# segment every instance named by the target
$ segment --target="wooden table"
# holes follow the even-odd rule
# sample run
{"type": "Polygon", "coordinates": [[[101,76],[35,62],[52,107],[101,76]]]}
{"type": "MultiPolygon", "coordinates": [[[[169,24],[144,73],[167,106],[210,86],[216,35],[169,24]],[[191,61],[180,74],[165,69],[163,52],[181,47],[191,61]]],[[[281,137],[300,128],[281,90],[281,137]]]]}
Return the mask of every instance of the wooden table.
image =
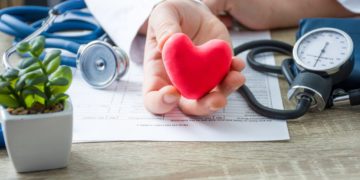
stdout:
{"type": "MultiPolygon", "coordinates": [[[[64,169],[33,173],[17,174],[14,170],[5,150],[0,150],[0,179],[12,179],[16,178],[33,179],[123,179],[226,179],[350,179],[360,179],[360,107],[347,108],[327,110],[321,113],[310,113],[298,120],[288,123],[291,140],[283,142],[243,142],[231,143],[167,142],[122,142],[74,144],[72,148],[71,160],[69,166],[64,169]]],[[[272,38],[293,43],[295,30],[277,30],[272,33],[272,38]]],[[[9,45],[10,38],[0,35],[0,52],[9,45]]],[[[281,84],[282,93],[285,97],[287,86],[284,80],[281,84]]],[[[287,107],[290,103],[284,102],[287,107]]]]}

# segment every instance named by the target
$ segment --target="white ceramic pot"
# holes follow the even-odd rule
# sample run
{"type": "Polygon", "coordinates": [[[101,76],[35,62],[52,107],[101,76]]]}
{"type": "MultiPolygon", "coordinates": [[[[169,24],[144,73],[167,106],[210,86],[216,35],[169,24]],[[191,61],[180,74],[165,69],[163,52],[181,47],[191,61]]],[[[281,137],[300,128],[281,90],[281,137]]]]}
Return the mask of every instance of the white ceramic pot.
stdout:
{"type": "Polygon", "coordinates": [[[43,114],[25,115],[11,115],[3,108],[1,108],[1,119],[7,151],[12,161],[17,172],[25,172],[45,170],[67,167],[70,155],[72,139],[73,115],[73,108],[70,100],[67,100],[64,105],[64,110],[60,112],[43,114]]]}

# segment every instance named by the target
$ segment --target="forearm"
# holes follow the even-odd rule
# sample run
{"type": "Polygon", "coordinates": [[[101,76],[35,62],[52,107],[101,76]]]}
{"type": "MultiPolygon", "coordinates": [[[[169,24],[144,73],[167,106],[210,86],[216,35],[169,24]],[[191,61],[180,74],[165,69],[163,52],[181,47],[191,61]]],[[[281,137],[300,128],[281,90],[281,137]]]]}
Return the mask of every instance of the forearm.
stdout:
{"type": "Polygon", "coordinates": [[[242,24],[252,29],[268,29],[288,27],[296,26],[299,20],[303,18],[310,17],[344,17],[354,15],[343,7],[335,0],[228,0],[226,7],[228,13],[229,13],[242,24]]]}

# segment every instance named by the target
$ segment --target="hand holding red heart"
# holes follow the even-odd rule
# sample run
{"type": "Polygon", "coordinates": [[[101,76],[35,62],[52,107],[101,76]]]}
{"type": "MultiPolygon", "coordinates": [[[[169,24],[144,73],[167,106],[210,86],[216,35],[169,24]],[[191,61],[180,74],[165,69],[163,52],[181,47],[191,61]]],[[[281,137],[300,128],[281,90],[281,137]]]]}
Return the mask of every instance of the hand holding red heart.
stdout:
{"type": "MultiPolygon", "coordinates": [[[[243,84],[245,80],[244,76],[240,72],[244,67],[244,63],[235,57],[232,58],[229,71],[218,85],[208,93],[196,100],[185,98],[173,85],[164,67],[164,59],[162,55],[163,46],[170,36],[176,33],[184,33],[190,38],[195,45],[199,46],[211,40],[216,39],[224,40],[231,47],[229,34],[224,24],[209,11],[206,6],[193,1],[171,0],[167,0],[157,5],[150,16],[149,21],[145,51],[144,70],[145,75],[143,87],[145,107],[151,112],[157,114],[161,114],[166,113],[178,106],[184,113],[192,115],[208,115],[224,107],[227,102],[227,96],[243,84]]],[[[207,72],[199,72],[199,74],[207,72]]]]}
{"type": "Polygon", "coordinates": [[[183,97],[190,99],[199,99],[208,93],[220,83],[228,73],[230,69],[232,58],[232,50],[226,41],[217,39],[211,40],[200,46],[195,46],[186,34],[180,33],[176,33],[167,40],[162,50],[162,57],[166,71],[172,83],[177,89],[183,97]]]}

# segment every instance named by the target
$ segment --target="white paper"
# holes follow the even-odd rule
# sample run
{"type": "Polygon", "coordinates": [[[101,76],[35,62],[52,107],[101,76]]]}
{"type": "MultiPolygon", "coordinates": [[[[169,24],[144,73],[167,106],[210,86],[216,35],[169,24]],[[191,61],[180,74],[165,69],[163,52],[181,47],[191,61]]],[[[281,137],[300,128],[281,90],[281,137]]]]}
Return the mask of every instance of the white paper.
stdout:
{"type": "MultiPolygon", "coordinates": [[[[73,142],[123,141],[141,140],[158,141],[254,141],[285,140],[289,139],[287,125],[285,121],[267,119],[254,113],[239,94],[233,93],[228,99],[228,104],[225,109],[207,117],[190,117],[183,114],[177,109],[165,115],[156,116],[148,112],[143,106],[142,91],[142,83],[143,77],[142,66],[131,62],[130,69],[125,77],[119,82],[105,90],[97,90],[90,87],[82,80],[78,71],[76,74],[69,92],[74,106],[74,131],[73,142]]],[[[281,96],[277,78],[255,72],[248,67],[243,72],[247,79],[246,83],[251,89],[262,103],[278,108],[282,108],[281,96]]],[[[269,32],[245,32],[241,33],[232,33],[233,45],[238,45],[243,42],[258,39],[270,39],[269,32]]],[[[267,63],[274,64],[274,58],[271,56],[263,56],[258,59],[267,63]]]]}

